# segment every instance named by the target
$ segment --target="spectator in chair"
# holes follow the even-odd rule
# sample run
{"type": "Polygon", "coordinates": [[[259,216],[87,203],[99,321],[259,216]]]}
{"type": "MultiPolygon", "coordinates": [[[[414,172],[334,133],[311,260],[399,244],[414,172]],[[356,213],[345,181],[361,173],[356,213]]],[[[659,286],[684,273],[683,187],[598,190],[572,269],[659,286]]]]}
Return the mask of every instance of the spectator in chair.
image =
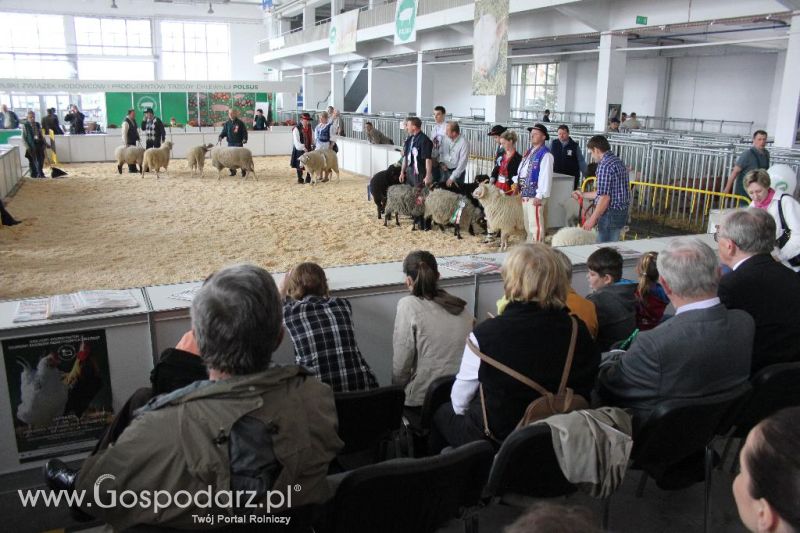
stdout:
{"type": "Polygon", "coordinates": [[[774,414],[762,421],[751,430],[740,453],[740,472],[733,482],[733,493],[741,520],[748,530],[754,532],[800,532],[800,482],[800,460],[800,424],[800,407],[789,407],[774,414]]]}
{"type": "Polygon", "coordinates": [[[603,247],[592,253],[587,260],[587,277],[588,283],[593,292],[588,295],[587,299],[595,304],[599,326],[597,341],[600,350],[608,350],[614,343],[625,340],[633,333],[636,327],[636,299],[635,294],[637,286],[633,281],[622,278],[623,260],[618,251],[609,247],[603,247]]]}
{"type": "Polygon", "coordinates": [[[771,254],[775,245],[775,221],[769,213],[762,209],[735,210],[725,216],[715,236],[721,261],[734,270],[722,278],[718,293],[721,301],[729,309],[737,309],[747,312],[755,320],[755,333],[752,360],[752,372],[772,364],[800,361],[800,280],[800,276],[773,258],[771,254]]]}
{"type": "MultiPolygon", "coordinates": [[[[471,343],[484,354],[537,382],[548,391],[557,391],[564,368],[571,340],[573,323],[566,305],[569,284],[564,270],[550,247],[540,242],[516,246],[506,257],[502,271],[505,298],[510,301],[502,314],[478,324],[469,336],[471,343]]],[[[484,363],[468,344],[465,349],[451,395],[451,402],[440,407],[435,414],[430,446],[434,453],[446,446],[458,446],[475,440],[488,439],[496,444],[504,440],[517,426],[529,404],[540,396],[537,391],[491,365],[484,363]],[[487,425],[484,423],[483,407],[485,407],[487,425]]],[[[574,320],[577,327],[577,340],[567,384],[575,393],[588,398],[595,381],[599,360],[599,352],[585,324],[580,320],[574,320]]]]}
{"type": "Polygon", "coordinates": [[[297,265],[284,277],[281,290],[284,301],[284,321],[294,346],[296,364],[303,366],[323,382],[329,385],[334,392],[362,391],[379,387],[373,373],[359,351],[355,337],[351,303],[345,299],[330,296],[325,272],[318,264],[307,262],[297,265]]]}
{"type": "Polygon", "coordinates": [[[713,250],[697,238],[675,238],[659,255],[660,282],[676,310],[675,316],[651,330],[639,333],[626,351],[614,350],[603,355],[598,379],[600,397],[612,405],[630,409],[634,417],[634,426],[638,427],[658,405],[667,400],[699,398],[724,392],[737,387],[749,379],[754,327],[753,319],[743,311],[726,309],[716,295],[719,281],[718,260],[713,250]]]}
{"type": "MultiPolygon", "coordinates": [[[[336,432],[337,418],[332,391],[300,366],[270,366],[271,356],[283,338],[282,307],[277,286],[268,272],[252,265],[238,265],[218,271],[209,278],[191,303],[192,326],[202,358],[209,370],[209,380],[197,382],[160,397],[146,405],[112,446],[88,458],[77,475],[48,469],[48,484],[54,488],[84,490],[90,495],[97,491],[104,506],[85,501],[83,510],[94,514],[118,531],[145,524],[186,530],[198,527],[192,516],[230,512],[224,508],[172,505],[156,513],[145,507],[108,506],[111,492],[164,490],[174,494],[180,490],[195,494],[209,490],[213,493],[224,491],[256,491],[252,502],[266,504],[267,491],[279,491],[298,483],[303,490],[292,493],[292,509],[322,503],[330,497],[326,475],[330,462],[343,445],[336,432]]],[[[253,509],[235,509],[235,512],[252,514],[253,509]]]]}
{"type": "Polygon", "coordinates": [[[393,335],[393,383],[405,386],[407,411],[418,415],[430,384],[439,377],[456,374],[464,348],[464,343],[472,327],[474,317],[466,307],[465,301],[448,293],[438,286],[440,275],[435,257],[428,251],[413,251],[403,260],[403,271],[406,285],[411,294],[402,298],[398,303],[393,335]]]}
{"type": "Polygon", "coordinates": [[[770,187],[771,181],[769,173],[763,169],[749,171],[744,178],[746,191],[752,200],[750,207],[764,209],[772,216],[776,225],[776,240],[778,247],[777,255],[779,260],[796,272],[800,272],[800,204],[791,194],[778,192],[770,187]]]}

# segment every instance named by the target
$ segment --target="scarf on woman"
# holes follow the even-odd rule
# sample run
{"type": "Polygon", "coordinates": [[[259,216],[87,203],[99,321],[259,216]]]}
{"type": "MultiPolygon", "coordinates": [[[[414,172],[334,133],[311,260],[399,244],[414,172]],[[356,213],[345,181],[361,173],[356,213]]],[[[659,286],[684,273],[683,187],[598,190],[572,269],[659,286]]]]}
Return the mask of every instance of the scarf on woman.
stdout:
{"type": "Polygon", "coordinates": [[[763,201],[759,202],[757,201],[753,201],[753,206],[762,209],[766,209],[772,201],[776,191],[773,188],[769,188],[768,194],[763,201]]]}

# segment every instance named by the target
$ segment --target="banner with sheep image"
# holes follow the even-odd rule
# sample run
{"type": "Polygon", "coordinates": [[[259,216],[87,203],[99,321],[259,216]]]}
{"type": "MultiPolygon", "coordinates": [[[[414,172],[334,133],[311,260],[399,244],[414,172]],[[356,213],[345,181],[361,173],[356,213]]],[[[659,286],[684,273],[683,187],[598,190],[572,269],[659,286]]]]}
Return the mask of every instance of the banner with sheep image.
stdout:
{"type": "Polygon", "coordinates": [[[2,344],[10,403],[19,461],[24,462],[89,450],[103,434],[113,418],[112,396],[105,329],[3,340],[2,344]]]}
{"type": "Polygon", "coordinates": [[[416,41],[416,20],[418,4],[418,0],[398,0],[396,6],[395,22],[394,45],[401,45],[416,41]]]}
{"type": "Polygon", "coordinates": [[[359,10],[355,9],[332,17],[330,24],[329,37],[329,55],[335,55],[356,52],[356,44],[359,10]]]}
{"type": "Polygon", "coordinates": [[[509,0],[476,0],[475,5],[475,14],[473,48],[473,70],[472,79],[473,95],[506,95],[509,0]]]}

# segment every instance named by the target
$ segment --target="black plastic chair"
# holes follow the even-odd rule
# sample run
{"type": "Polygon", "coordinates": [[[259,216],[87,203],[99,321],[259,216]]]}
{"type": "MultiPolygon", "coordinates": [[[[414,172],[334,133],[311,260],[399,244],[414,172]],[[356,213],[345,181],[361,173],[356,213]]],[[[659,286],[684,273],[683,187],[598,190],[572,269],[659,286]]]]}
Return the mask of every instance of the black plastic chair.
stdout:
{"type": "MultiPolygon", "coordinates": [[[[800,362],[773,364],[763,368],[751,378],[752,392],[739,411],[733,418],[730,424],[731,428],[725,427],[719,433],[730,434],[722,455],[723,459],[727,456],[729,447],[733,439],[738,438],[743,439],[739,448],[744,445],[744,439],[753,427],[765,418],[783,408],[800,405],[800,362]]],[[[738,463],[735,457],[731,466],[731,472],[734,472],[738,463]]]]}
{"type": "Polygon", "coordinates": [[[360,468],[344,475],[333,498],[329,503],[326,519],[315,529],[327,533],[432,533],[450,519],[460,516],[464,519],[464,529],[468,532],[477,532],[478,518],[476,510],[480,500],[481,491],[486,481],[494,453],[493,447],[487,441],[477,441],[460,447],[449,453],[420,459],[400,458],[360,468]]]}
{"type": "MultiPolygon", "coordinates": [[[[536,424],[513,431],[502,444],[495,459],[484,493],[485,502],[499,501],[507,503],[516,497],[541,498],[549,498],[569,495],[577,491],[577,487],[565,478],[553,449],[551,430],[547,424],[536,424]]],[[[607,528],[609,497],[603,500],[602,521],[603,528],[607,528]]]]}
{"type": "Polygon", "coordinates": [[[450,400],[451,392],[455,379],[455,375],[440,376],[431,382],[425,396],[421,410],[417,416],[407,411],[404,416],[404,423],[406,434],[406,440],[410,456],[417,458],[418,454],[414,451],[426,450],[426,441],[433,423],[433,416],[439,407],[450,400]]]}
{"type": "Polygon", "coordinates": [[[711,475],[713,466],[714,454],[711,444],[728,413],[750,395],[752,388],[748,381],[741,385],[723,393],[706,397],[665,401],[654,410],[644,422],[634,438],[631,468],[643,471],[636,495],[641,498],[649,475],[659,480],[695,457],[704,453],[704,472],[705,490],[704,531],[708,530],[708,521],[711,475]]]}
{"type": "Polygon", "coordinates": [[[401,428],[405,394],[402,386],[383,387],[367,391],[339,393],[334,394],[338,418],[338,435],[346,445],[340,452],[340,457],[358,453],[373,452],[372,462],[383,460],[387,454],[387,445],[401,428]]]}

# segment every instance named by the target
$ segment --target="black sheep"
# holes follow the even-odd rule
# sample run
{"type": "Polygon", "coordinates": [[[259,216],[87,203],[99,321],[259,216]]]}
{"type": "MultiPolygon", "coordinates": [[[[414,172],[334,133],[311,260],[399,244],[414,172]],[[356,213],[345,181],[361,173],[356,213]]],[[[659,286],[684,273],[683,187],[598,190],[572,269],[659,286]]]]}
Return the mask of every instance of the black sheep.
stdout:
{"type": "Polygon", "coordinates": [[[400,184],[399,177],[401,169],[399,165],[392,164],[385,170],[378,172],[371,178],[369,186],[370,192],[377,207],[378,219],[381,219],[385,209],[387,196],[387,192],[390,186],[400,184]]]}

